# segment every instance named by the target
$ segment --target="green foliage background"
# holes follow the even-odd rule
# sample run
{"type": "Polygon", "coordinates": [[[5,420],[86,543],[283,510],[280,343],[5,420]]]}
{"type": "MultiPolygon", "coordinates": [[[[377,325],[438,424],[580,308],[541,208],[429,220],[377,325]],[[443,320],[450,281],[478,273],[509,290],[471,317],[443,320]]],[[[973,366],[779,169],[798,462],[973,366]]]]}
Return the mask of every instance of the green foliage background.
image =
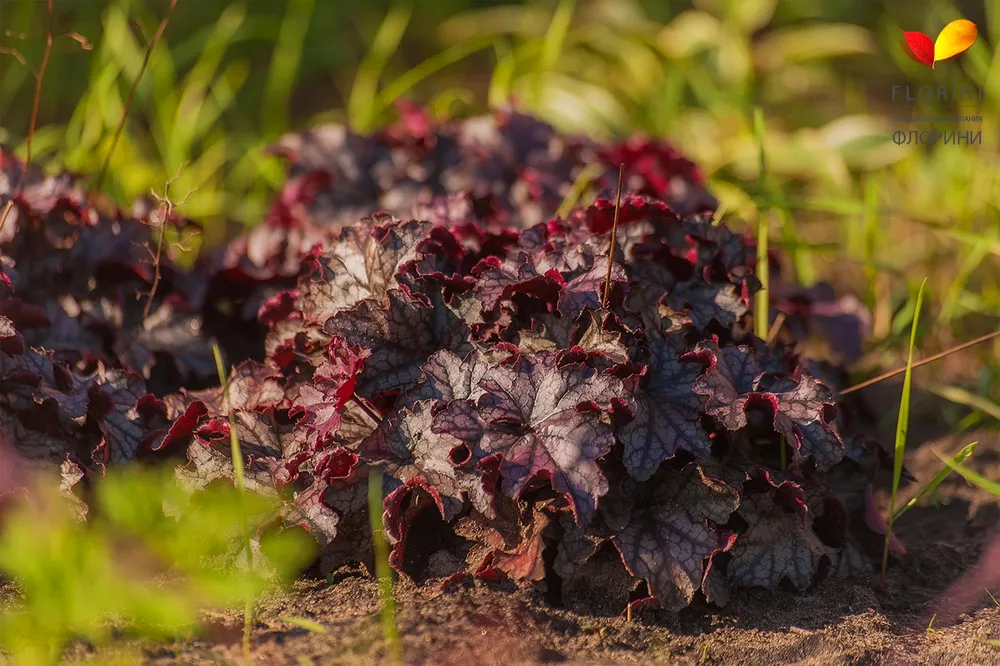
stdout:
{"type": "Polygon", "coordinates": [[[20,599],[0,614],[0,645],[18,665],[39,666],[59,663],[67,646],[82,639],[95,651],[123,640],[175,640],[198,636],[205,609],[236,607],[246,599],[255,599],[276,585],[290,582],[315,556],[315,542],[301,531],[262,531],[255,554],[253,570],[247,567],[239,540],[241,518],[248,515],[256,529],[273,516],[279,505],[277,498],[243,494],[229,484],[196,494],[175,481],[173,470],[135,467],[109,473],[95,488],[96,495],[86,520],[52,480],[44,478],[32,488],[31,497],[6,515],[0,550],[0,569],[16,583],[20,599]]]}

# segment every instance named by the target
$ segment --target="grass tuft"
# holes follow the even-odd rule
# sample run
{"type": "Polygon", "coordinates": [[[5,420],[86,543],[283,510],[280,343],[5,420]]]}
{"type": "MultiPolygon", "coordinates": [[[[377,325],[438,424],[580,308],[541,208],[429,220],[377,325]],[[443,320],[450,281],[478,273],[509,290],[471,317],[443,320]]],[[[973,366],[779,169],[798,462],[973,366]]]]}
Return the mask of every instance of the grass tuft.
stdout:
{"type": "Polygon", "coordinates": [[[917,295],[910,334],[907,359],[899,408],[894,446],[893,479],[890,501],[890,508],[883,550],[881,573],[881,581],[885,583],[890,541],[892,537],[892,529],[896,515],[895,510],[898,491],[902,472],[908,427],[913,363],[913,356],[916,340],[916,336],[927,278],[921,282],[917,295]]]}
{"type": "Polygon", "coordinates": [[[383,508],[382,476],[380,470],[373,470],[369,476],[368,502],[375,557],[376,576],[378,580],[382,605],[380,616],[383,635],[388,645],[391,663],[397,666],[403,665],[403,650],[397,627],[392,575],[389,563],[389,550],[382,518],[383,508]]]}
{"type": "MultiPolygon", "coordinates": [[[[934,491],[952,472],[951,466],[946,466],[905,505],[895,513],[890,522],[894,522],[907,511],[918,503],[925,497],[934,491]]],[[[975,452],[978,442],[973,442],[962,448],[951,460],[951,463],[957,465],[962,463],[975,452]]]]}
{"type": "Polygon", "coordinates": [[[152,53],[164,33],[175,8],[179,0],[171,0],[166,12],[157,29],[152,40],[147,47],[138,73],[133,81],[124,103],[119,121],[101,168],[94,182],[88,197],[88,205],[93,205],[97,195],[99,194],[112,157],[125,125],[135,92],[145,71],[152,53]]]}
{"type": "Polygon", "coordinates": [[[372,130],[376,119],[376,103],[378,96],[378,82],[390,57],[396,52],[412,16],[414,4],[411,0],[406,0],[394,4],[381,23],[371,43],[371,47],[358,68],[347,103],[347,112],[348,122],[352,129],[360,133],[366,133],[372,130]]]}
{"type": "Polygon", "coordinates": [[[579,201],[595,178],[599,176],[603,171],[603,166],[598,164],[589,164],[580,171],[556,212],[556,217],[565,220],[579,201]]]}
{"type": "MultiPolygon", "coordinates": [[[[47,11],[46,40],[41,62],[37,71],[31,71],[35,81],[35,86],[28,132],[26,138],[26,150],[25,164],[18,185],[18,196],[23,194],[31,163],[33,142],[37,127],[37,120],[43,84],[49,61],[53,42],[53,0],[47,0],[47,11]]],[[[1,235],[14,204],[14,197],[9,197],[0,216],[0,233],[1,235]]],[[[8,53],[17,59],[23,65],[27,68],[27,63],[17,51],[5,50],[0,53],[8,53]]],[[[0,274],[2,274],[2,267],[0,267],[0,274]]]]}
{"type": "Polygon", "coordinates": [[[543,96],[546,75],[554,69],[564,45],[576,5],[576,0],[560,0],[556,8],[542,41],[541,48],[536,68],[534,72],[534,103],[539,104],[543,96]]]}
{"type": "Polygon", "coordinates": [[[985,478],[968,468],[956,462],[947,459],[935,453],[949,468],[963,477],[969,482],[999,499],[1000,499],[1000,483],[985,478]]]}
{"type": "MultiPolygon", "coordinates": [[[[230,396],[229,385],[221,351],[218,344],[214,344],[213,349],[218,375],[223,392],[223,401],[227,408],[227,414],[230,430],[231,457],[233,464],[234,481],[240,501],[240,522],[243,545],[246,555],[248,573],[253,570],[253,555],[247,516],[245,511],[244,500],[246,494],[243,461],[235,417],[235,409],[230,396]]],[[[249,661],[250,657],[250,632],[252,623],[253,607],[253,598],[247,593],[244,604],[244,623],[242,641],[244,658],[249,661]]]]}
{"type": "MultiPolygon", "coordinates": [[[[772,202],[768,201],[765,205],[760,206],[756,233],[757,251],[757,276],[761,283],[761,289],[755,296],[754,319],[754,326],[755,334],[760,338],[766,340],[768,336],[769,326],[769,293],[768,289],[769,275],[768,252],[768,218],[772,202]]],[[[763,110],[757,106],[754,110],[753,126],[758,149],[758,161],[760,173],[759,181],[762,192],[767,192],[766,159],[764,144],[765,128],[763,110]]]]}

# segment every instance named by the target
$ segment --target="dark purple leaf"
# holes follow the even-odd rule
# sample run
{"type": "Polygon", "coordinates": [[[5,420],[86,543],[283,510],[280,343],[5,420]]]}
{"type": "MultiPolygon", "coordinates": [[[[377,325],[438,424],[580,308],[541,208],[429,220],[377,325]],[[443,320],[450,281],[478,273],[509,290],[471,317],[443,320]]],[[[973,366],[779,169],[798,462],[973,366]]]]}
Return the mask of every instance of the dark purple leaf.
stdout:
{"type": "Polygon", "coordinates": [[[631,574],[647,579],[653,597],[667,610],[679,610],[689,605],[702,583],[706,560],[717,548],[719,538],[714,525],[726,523],[739,504],[737,492],[721,481],[707,477],[698,465],[690,464],[681,471],[657,477],[648,500],[635,512],[629,525],[612,539],[631,574]]]}
{"type": "Polygon", "coordinates": [[[68,453],[75,453],[76,447],[76,440],[70,435],[59,430],[53,431],[49,430],[43,431],[29,428],[14,414],[0,408],[0,445],[13,447],[14,451],[25,458],[32,461],[42,461],[57,464],[66,459],[68,453]]]}
{"type": "Polygon", "coordinates": [[[667,296],[667,303],[675,310],[689,310],[692,321],[697,328],[705,329],[714,321],[729,328],[742,318],[749,310],[746,300],[734,284],[724,283],[684,282],[672,289],[667,296]]]}
{"type": "MultiPolygon", "coordinates": [[[[237,410],[234,414],[237,436],[244,459],[244,471],[247,489],[252,492],[273,494],[279,459],[284,457],[283,440],[268,416],[249,410],[237,410]]],[[[212,482],[221,479],[232,481],[234,472],[230,436],[231,429],[226,417],[215,417],[198,427],[194,432],[195,437],[187,449],[189,463],[183,471],[182,477],[192,488],[203,488],[212,482]]]]}
{"type": "Polygon", "coordinates": [[[344,228],[340,239],[329,252],[322,256],[318,273],[306,281],[302,296],[304,318],[321,324],[337,313],[349,310],[365,299],[381,301],[389,290],[398,287],[395,277],[397,269],[402,265],[416,258],[417,245],[430,233],[431,224],[413,221],[404,223],[386,216],[365,220],[359,226],[344,228]]]}
{"type": "MultiPolygon", "coordinates": [[[[608,275],[608,261],[606,257],[598,257],[591,268],[584,273],[570,280],[560,292],[558,300],[558,310],[564,317],[575,318],[586,309],[596,310],[601,308],[603,300],[605,286],[608,275]]],[[[616,285],[626,284],[628,279],[623,268],[615,262],[612,266],[610,278],[613,291],[616,285]]]]}
{"type": "Polygon", "coordinates": [[[516,256],[504,262],[497,260],[484,263],[482,272],[478,277],[475,291],[475,295],[487,310],[493,310],[503,301],[518,293],[532,296],[548,302],[555,302],[559,292],[565,283],[560,273],[553,268],[546,271],[539,269],[529,254],[520,251],[516,256]]]}
{"type": "Polygon", "coordinates": [[[118,465],[133,461],[140,452],[140,446],[148,433],[137,410],[138,401],[146,392],[145,382],[137,375],[115,370],[100,373],[98,381],[88,389],[88,412],[99,424],[103,437],[100,444],[94,452],[94,462],[104,465],[118,465]]]}
{"type": "Polygon", "coordinates": [[[737,537],[726,570],[729,583],[735,585],[774,588],[786,577],[799,591],[811,586],[826,550],[811,527],[811,516],[807,510],[801,488],[789,480],[776,485],[768,479],[769,488],[766,492],[744,494],[738,514],[749,524],[748,529],[737,537]]]}
{"type": "Polygon", "coordinates": [[[477,347],[463,358],[448,350],[437,351],[421,367],[423,372],[422,380],[417,388],[408,398],[411,403],[422,399],[438,399],[443,401],[462,400],[477,400],[483,392],[479,385],[481,380],[492,364],[477,347]]]}
{"type": "Polygon", "coordinates": [[[161,402],[164,425],[150,432],[144,444],[148,446],[151,451],[158,451],[169,447],[173,444],[187,442],[191,439],[201,419],[207,415],[207,409],[202,401],[194,400],[185,406],[183,410],[171,420],[169,408],[165,402],[161,402]]]}
{"type": "Polygon", "coordinates": [[[261,410],[265,411],[273,409],[285,402],[285,394],[278,380],[271,369],[254,361],[245,361],[233,369],[228,380],[230,402],[226,401],[221,387],[193,392],[188,395],[193,399],[197,399],[203,402],[211,415],[225,415],[232,409],[261,410]]]}
{"type": "Polygon", "coordinates": [[[766,373],[774,374],[781,371],[781,364],[772,358],[760,359],[759,354],[747,346],[719,348],[712,343],[700,346],[696,352],[709,360],[710,368],[694,382],[694,393],[708,397],[706,412],[729,430],[739,430],[747,425],[746,407],[751,400],[768,403],[773,411],[774,429],[788,438],[797,456],[813,458],[822,470],[828,469],[842,458],[844,449],[842,438],[827,418],[826,409],[836,404],[831,390],[813,378],[804,375],[798,380],[787,379],[768,383],[766,391],[762,381],[766,373]]]}
{"type": "Polygon", "coordinates": [[[150,314],[128,346],[120,352],[122,359],[130,368],[148,378],[158,355],[164,355],[174,366],[182,378],[207,378],[217,376],[212,347],[215,340],[202,334],[202,322],[200,316],[182,312],[169,305],[162,305],[150,314]]]}
{"type": "MultiPolygon", "coordinates": [[[[619,226],[625,226],[641,220],[653,219],[658,223],[675,223],[678,219],[675,213],[664,203],[635,194],[627,194],[622,199],[619,209],[619,226]]],[[[613,225],[615,209],[615,200],[611,198],[599,198],[586,210],[587,222],[592,232],[596,234],[601,234],[609,232],[613,225]]]]}
{"type": "Polygon", "coordinates": [[[553,564],[553,570],[564,582],[569,580],[583,564],[593,556],[601,545],[607,541],[608,537],[595,534],[589,529],[583,529],[576,526],[572,519],[564,515],[560,520],[565,531],[559,543],[555,560],[553,564]]]}
{"type": "Polygon", "coordinates": [[[776,401],[774,421],[775,430],[785,435],[794,446],[795,450],[804,456],[813,458],[821,470],[828,469],[841,460],[844,452],[844,445],[841,437],[831,424],[827,424],[823,407],[836,405],[835,397],[830,389],[812,377],[803,376],[793,388],[773,395],[776,401]]]}
{"type": "Polygon", "coordinates": [[[356,456],[342,448],[319,454],[312,471],[313,479],[311,486],[296,495],[294,501],[285,509],[284,518],[286,523],[301,526],[311,533],[321,547],[320,570],[328,575],[347,562],[358,562],[366,566],[370,572],[374,571],[371,531],[368,507],[368,476],[379,467],[359,464],[356,456]]]}
{"type": "Polygon", "coordinates": [[[343,338],[370,351],[370,355],[357,385],[357,395],[368,398],[380,393],[410,389],[420,378],[422,364],[435,352],[443,349],[464,355],[471,351],[468,329],[453,310],[437,298],[430,308],[408,297],[399,290],[390,290],[387,295],[388,307],[375,300],[364,300],[353,309],[336,314],[327,321],[325,328],[327,334],[343,338]]]}
{"type": "Polygon", "coordinates": [[[481,383],[485,393],[478,401],[480,413],[488,425],[483,444],[484,452],[502,454],[503,489],[510,497],[517,497],[529,481],[539,477],[550,479],[553,489],[567,496],[579,525],[587,525],[592,517],[599,497],[607,492],[609,486],[596,460],[609,451],[614,441],[609,425],[601,420],[596,413],[580,411],[577,406],[589,404],[609,406],[612,398],[621,394],[622,384],[616,378],[596,375],[593,370],[580,366],[556,368],[556,355],[548,353],[523,356],[512,366],[497,366],[488,372],[481,383]]]}
{"type": "Polygon", "coordinates": [[[432,400],[422,400],[392,418],[386,428],[376,431],[376,435],[360,445],[359,454],[367,458],[383,458],[388,460],[387,471],[401,483],[405,485],[419,478],[421,485],[430,490],[442,516],[449,521],[458,515],[463,505],[463,495],[468,497],[474,508],[482,514],[491,517],[495,514],[491,496],[484,484],[482,474],[475,469],[476,462],[484,457],[470,431],[482,433],[483,427],[474,410],[451,411],[440,423],[431,410],[432,400]],[[464,435],[462,440],[452,432],[464,435]]]}
{"type": "Polygon", "coordinates": [[[711,454],[711,439],[699,423],[705,410],[705,400],[694,392],[694,386],[703,368],[699,364],[683,361],[675,345],[659,338],[651,341],[649,367],[635,394],[634,418],[617,434],[624,447],[623,460],[628,471],[637,479],[643,481],[649,479],[663,461],[673,457],[679,449],[683,449],[703,459],[711,454]]]}

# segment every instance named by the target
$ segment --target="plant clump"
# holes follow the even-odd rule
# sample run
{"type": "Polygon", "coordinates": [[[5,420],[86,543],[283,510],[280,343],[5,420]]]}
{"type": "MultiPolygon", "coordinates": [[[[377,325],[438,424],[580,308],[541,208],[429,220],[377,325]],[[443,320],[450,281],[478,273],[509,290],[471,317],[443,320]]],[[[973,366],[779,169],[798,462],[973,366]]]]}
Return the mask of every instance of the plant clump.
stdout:
{"type": "MultiPolygon", "coordinates": [[[[384,515],[392,567],[418,581],[506,580],[543,589],[556,602],[596,589],[614,603],[648,599],[672,610],[700,598],[723,605],[734,587],[790,585],[799,590],[870,564],[864,551],[863,499],[882,449],[854,433],[834,391],[793,343],[761,341],[750,332],[750,300],[759,288],[752,242],[711,221],[715,205],[695,167],[665,143],[640,138],[609,146],[562,135],[532,117],[507,112],[435,126],[418,110],[404,106],[399,123],[369,138],[332,126],[284,138],[278,148],[290,161],[290,178],[267,221],[183,270],[165,254],[154,268],[150,221],[92,209],[69,176],[22,175],[16,158],[0,152],[0,206],[13,196],[13,210],[0,234],[3,250],[0,315],[0,418],[3,440],[23,458],[62,467],[65,495],[85,507],[87,485],[107,467],[149,461],[174,462],[181,480],[197,488],[232,481],[229,408],[214,376],[212,344],[218,342],[235,365],[228,387],[249,490],[280,497],[283,507],[269,527],[305,528],[322,548],[316,566],[325,574],[356,562],[374,568],[367,500],[370,473],[384,476],[384,515]],[[597,199],[560,217],[555,213],[589,164],[597,199]],[[617,207],[610,189],[619,164],[624,164],[625,193],[617,207]],[[161,275],[156,293],[148,296],[156,269],[161,275]]],[[[186,230],[196,225],[173,213],[163,223],[186,230]]]]}

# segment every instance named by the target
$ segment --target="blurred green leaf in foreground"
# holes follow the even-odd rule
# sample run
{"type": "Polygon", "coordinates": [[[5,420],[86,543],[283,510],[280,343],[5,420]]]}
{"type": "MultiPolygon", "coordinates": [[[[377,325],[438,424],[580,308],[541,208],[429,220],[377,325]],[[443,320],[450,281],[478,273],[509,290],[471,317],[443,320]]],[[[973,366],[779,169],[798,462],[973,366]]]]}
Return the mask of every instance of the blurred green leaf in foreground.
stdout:
{"type": "Polygon", "coordinates": [[[0,619],[0,643],[18,665],[35,666],[58,664],[65,648],[81,639],[94,648],[110,645],[115,639],[166,640],[197,636],[203,610],[240,607],[247,595],[257,598],[275,584],[288,583],[315,555],[315,542],[300,531],[272,532],[260,529],[277,508],[277,499],[248,494],[243,501],[257,531],[255,569],[248,572],[240,548],[240,495],[230,484],[192,493],[176,481],[170,470],[135,467],[110,472],[95,485],[93,503],[84,520],[53,483],[44,478],[6,514],[0,543],[0,569],[17,587],[5,601],[9,606],[0,619]]]}

